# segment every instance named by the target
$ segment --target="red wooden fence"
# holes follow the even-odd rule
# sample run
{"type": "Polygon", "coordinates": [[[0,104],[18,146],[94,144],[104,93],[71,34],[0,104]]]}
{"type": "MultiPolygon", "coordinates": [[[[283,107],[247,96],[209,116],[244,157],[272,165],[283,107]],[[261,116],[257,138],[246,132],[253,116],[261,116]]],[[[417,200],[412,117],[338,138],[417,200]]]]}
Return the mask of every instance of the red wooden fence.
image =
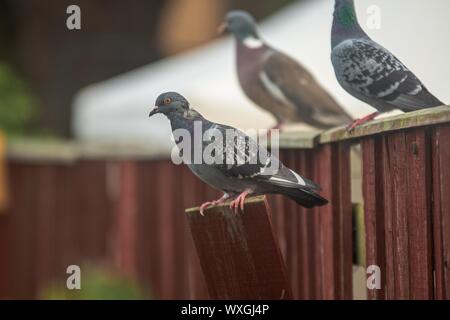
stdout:
{"type": "Polygon", "coordinates": [[[362,143],[364,158],[365,199],[370,199],[370,205],[366,205],[366,229],[368,233],[367,245],[368,263],[377,264],[386,271],[383,279],[384,289],[379,292],[371,292],[371,298],[394,299],[419,299],[448,298],[450,286],[446,264],[450,257],[448,252],[450,231],[449,226],[450,209],[448,199],[444,192],[446,186],[450,181],[449,167],[450,163],[449,153],[450,147],[450,125],[431,128],[425,127],[396,132],[378,137],[364,138],[362,143]],[[434,284],[434,271],[436,278],[436,288],[434,284]]]}
{"type": "Polygon", "coordinates": [[[271,197],[271,204],[277,214],[273,214],[274,227],[278,235],[282,253],[285,258],[292,287],[294,299],[352,299],[352,259],[351,214],[349,145],[345,144],[339,145],[330,144],[313,150],[301,150],[295,149],[282,151],[280,155],[283,162],[289,167],[303,174],[317,182],[322,186],[323,190],[322,194],[330,201],[329,205],[320,208],[310,209],[305,209],[279,196],[271,197]]]}
{"type": "Polygon", "coordinates": [[[359,128],[351,135],[339,130],[326,134],[321,141],[346,141],[350,139],[358,139],[362,144],[363,188],[365,207],[366,241],[366,264],[380,266],[382,285],[381,290],[367,290],[370,299],[450,299],[450,282],[448,266],[450,259],[450,198],[446,193],[450,184],[450,107],[440,107],[378,121],[359,128]]]}
{"type": "MultiPolygon", "coordinates": [[[[91,157],[69,151],[69,156],[44,156],[26,152],[10,158],[8,168],[12,198],[9,211],[0,216],[0,228],[2,239],[0,243],[0,296],[4,298],[36,298],[41,290],[55,279],[65,279],[66,266],[92,260],[113,264],[126,275],[138,280],[158,298],[165,299],[176,298],[195,299],[208,297],[205,284],[183,211],[215,197],[219,194],[201,182],[185,166],[174,166],[169,160],[149,160],[135,157],[120,159],[108,157],[91,157]]],[[[326,146],[315,151],[311,149],[282,151],[281,158],[291,167],[322,183],[325,196],[331,200],[333,206],[315,210],[305,210],[282,197],[269,197],[274,211],[274,225],[288,269],[295,298],[305,299],[336,298],[351,298],[351,240],[349,231],[351,227],[347,152],[336,153],[331,149],[339,146],[326,146]],[[333,170],[333,163],[339,163],[342,171],[333,170]],[[328,182],[329,175],[333,180],[328,182]]]]}
{"type": "MultiPolygon", "coordinates": [[[[324,196],[330,200],[329,206],[307,210],[280,196],[269,196],[273,227],[285,264],[293,299],[352,299],[352,232],[350,166],[350,143],[362,143],[363,186],[364,198],[366,237],[366,265],[377,265],[381,267],[382,290],[368,290],[370,299],[427,298],[450,299],[450,202],[446,192],[450,186],[450,108],[438,108],[368,124],[359,128],[351,135],[339,129],[324,133],[305,144],[300,141],[285,143],[280,156],[286,165],[322,185],[324,196]]],[[[217,197],[219,193],[199,181],[186,167],[173,165],[170,161],[151,158],[141,154],[93,154],[68,147],[52,156],[39,147],[30,151],[11,150],[8,162],[10,204],[6,212],[0,213],[0,298],[38,298],[40,291],[57,278],[65,282],[67,265],[94,261],[110,264],[151,291],[154,297],[162,299],[193,299],[208,298],[205,281],[184,212],[188,208],[217,197]]]]}

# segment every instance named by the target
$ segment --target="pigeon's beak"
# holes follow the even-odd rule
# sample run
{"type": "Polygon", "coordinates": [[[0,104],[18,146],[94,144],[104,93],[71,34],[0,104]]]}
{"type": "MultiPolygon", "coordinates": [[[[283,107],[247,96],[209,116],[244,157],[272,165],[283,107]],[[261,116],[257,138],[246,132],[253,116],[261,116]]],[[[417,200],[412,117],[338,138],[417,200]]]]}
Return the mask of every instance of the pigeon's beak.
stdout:
{"type": "Polygon", "coordinates": [[[217,29],[217,33],[219,34],[222,34],[227,30],[228,26],[227,22],[225,21],[221,23],[217,29]]]}
{"type": "Polygon", "coordinates": [[[156,114],[160,113],[160,109],[157,107],[156,107],[149,113],[149,117],[151,117],[156,114]]]}

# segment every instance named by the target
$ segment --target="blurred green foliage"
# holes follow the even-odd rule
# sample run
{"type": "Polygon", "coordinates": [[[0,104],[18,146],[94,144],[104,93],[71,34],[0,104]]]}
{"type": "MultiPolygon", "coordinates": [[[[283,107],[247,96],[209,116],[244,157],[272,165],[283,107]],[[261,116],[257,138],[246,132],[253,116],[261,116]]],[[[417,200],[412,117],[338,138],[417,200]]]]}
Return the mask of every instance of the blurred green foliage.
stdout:
{"type": "Polygon", "coordinates": [[[35,99],[32,96],[26,84],[14,70],[10,65],[0,61],[0,127],[9,136],[25,135],[30,134],[32,130],[31,127],[37,111],[35,99]]]}
{"type": "Polygon", "coordinates": [[[81,266],[81,290],[68,290],[64,281],[57,282],[44,290],[41,295],[42,299],[59,300],[140,300],[147,296],[142,292],[137,283],[118,274],[106,268],[101,268],[90,265],[81,266]]]}

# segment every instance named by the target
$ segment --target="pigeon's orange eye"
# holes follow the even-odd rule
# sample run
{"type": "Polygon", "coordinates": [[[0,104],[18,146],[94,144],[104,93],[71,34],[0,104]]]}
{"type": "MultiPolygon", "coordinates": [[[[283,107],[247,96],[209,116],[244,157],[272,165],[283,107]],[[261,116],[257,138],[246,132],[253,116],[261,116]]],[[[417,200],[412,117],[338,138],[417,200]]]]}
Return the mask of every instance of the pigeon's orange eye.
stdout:
{"type": "Polygon", "coordinates": [[[164,100],[164,104],[170,104],[172,102],[171,98],[165,98],[164,100]]]}

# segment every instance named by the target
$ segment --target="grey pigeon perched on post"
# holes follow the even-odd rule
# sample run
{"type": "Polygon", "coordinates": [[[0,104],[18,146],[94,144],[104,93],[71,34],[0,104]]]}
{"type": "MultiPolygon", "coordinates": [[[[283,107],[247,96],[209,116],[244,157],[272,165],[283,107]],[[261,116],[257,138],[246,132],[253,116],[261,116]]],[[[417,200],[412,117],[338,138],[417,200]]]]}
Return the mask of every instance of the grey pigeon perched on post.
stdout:
{"type": "Polygon", "coordinates": [[[232,11],[227,14],[224,22],[218,31],[230,30],[234,35],[237,45],[237,71],[240,84],[245,94],[259,106],[272,114],[277,120],[277,127],[287,123],[302,122],[320,129],[326,129],[345,124],[351,123],[353,120],[331,96],[302,65],[288,56],[276,50],[265,43],[258,34],[256,23],[252,16],[244,11],[232,11]]]}
{"type": "Polygon", "coordinates": [[[348,93],[372,106],[378,111],[354,122],[349,129],[353,129],[357,126],[373,119],[379,114],[397,109],[407,112],[444,105],[445,104],[432,95],[416,76],[389,51],[371,39],[362,29],[358,22],[353,0],[335,0],[335,5],[331,38],[332,46],[331,58],[337,79],[341,85],[348,93]]]}
{"type": "Polygon", "coordinates": [[[188,133],[188,138],[182,137],[189,141],[176,141],[177,147],[181,147],[181,143],[189,142],[191,147],[186,150],[179,150],[183,161],[197,177],[215,189],[221,190],[224,194],[221,199],[205,203],[200,208],[201,215],[208,206],[219,204],[228,199],[233,199],[230,206],[237,212],[240,207],[243,211],[245,198],[249,195],[280,194],[287,196],[302,206],[310,208],[327,204],[326,200],[316,193],[321,188],[316,184],[303,177],[286,167],[274,156],[260,146],[251,138],[240,130],[224,125],[211,122],[206,119],[196,111],[190,107],[189,102],[179,94],[174,92],[162,93],[157,99],[155,108],[150,112],[150,117],[156,114],[163,114],[169,119],[175,141],[178,133],[188,133]],[[218,161],[209,161],[203,158],[207,148],[211,148],[211,141],[218,139],[218,135],[224,137],[211,154],[218,157],[218,161]],[[200,145],[201,158],[194,162],[196,156],[194,151],[200,145]],[[233,139],[224,139],[231,134],[233,139]],[[210,139],[204,137],[215,137],[210,139]]]}

